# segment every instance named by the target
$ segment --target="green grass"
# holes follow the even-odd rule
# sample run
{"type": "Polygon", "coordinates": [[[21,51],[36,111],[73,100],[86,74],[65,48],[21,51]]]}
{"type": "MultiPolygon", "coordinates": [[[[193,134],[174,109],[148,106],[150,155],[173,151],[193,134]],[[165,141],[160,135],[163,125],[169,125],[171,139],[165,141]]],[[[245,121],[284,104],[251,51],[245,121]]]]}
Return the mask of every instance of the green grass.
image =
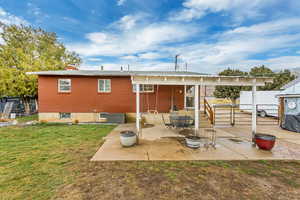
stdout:
{"type": "Polygon", "coordinates": [[[36,114],[27,116],[19,117],[18,116],[17,120],[19,123],[23,123],[31,121],[38,120],[38,115],[36,114]]]}
{"type": "Polygon", "coordinates": [[[102,141],[102,137],[106,136],[115,126],[95,125],[71,125],[45,124],[39,125],[23,127],[16,127],[0,128],[0,199],[48,199],[52,197],[57,189],[62,185],[68,183],[73,180],[76,175],[76,162],[80,162],[80,157],[92,156],[100,145],[102,141]]]}

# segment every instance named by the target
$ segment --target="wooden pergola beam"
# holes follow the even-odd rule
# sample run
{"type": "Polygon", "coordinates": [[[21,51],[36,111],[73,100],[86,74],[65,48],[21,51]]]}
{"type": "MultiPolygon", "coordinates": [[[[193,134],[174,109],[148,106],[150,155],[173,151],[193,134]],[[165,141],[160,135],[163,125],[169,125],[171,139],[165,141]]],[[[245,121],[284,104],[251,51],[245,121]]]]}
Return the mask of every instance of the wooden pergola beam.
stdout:
{"type": "Polygon", "coordinates": [[[219,85],[230,86],[251,86],[255,83],[256,86],[264,86],[265,84],[273,81],[273,79],[268,77],[246,77],[224,76],[171,76],[143,76],[137,75],[139,76],[133,76],[131,77],[132,81],[132,84],[141,84],[164,85],[208,85],[215,86],[219,85]]]}

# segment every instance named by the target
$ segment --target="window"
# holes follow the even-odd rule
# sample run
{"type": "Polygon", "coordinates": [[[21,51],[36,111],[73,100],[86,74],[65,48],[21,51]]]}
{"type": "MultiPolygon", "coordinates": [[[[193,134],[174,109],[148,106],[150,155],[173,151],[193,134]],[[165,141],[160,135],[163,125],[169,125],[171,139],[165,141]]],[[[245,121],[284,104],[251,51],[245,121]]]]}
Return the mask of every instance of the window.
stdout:
{"type": "Polygon", "coordinates": [[[71,79],[59,79],[58,82],[58,91],[61,92],[71,92],[71,79]]]}
{"type": "Polygon", "coordinates": [[[98,92],[111,92],[111,80],[109,79],[99,79],[98,82],[98,92]]]}
{"type": "MultiPolygon", "coordinates": [[[[140,92],[143,93],[150,92],[154,92],[154,86],[152,85],[140,85],[140,92]]],[[[137,85],[133,84],[133,92],[136,92],[136,86],[137,85]]]]}
{"type": "Polygon", "coordinates": [[[59,113],[60,120],[61,119],[70,119],[71,117],[71,113],[59,113]]]}

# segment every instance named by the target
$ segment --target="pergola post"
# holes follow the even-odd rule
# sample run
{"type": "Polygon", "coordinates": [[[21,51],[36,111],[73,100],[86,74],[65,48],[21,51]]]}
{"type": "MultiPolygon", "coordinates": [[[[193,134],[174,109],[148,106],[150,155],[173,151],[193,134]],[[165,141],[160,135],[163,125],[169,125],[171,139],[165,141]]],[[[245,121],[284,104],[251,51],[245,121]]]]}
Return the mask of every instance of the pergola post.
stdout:
{"type": "Polygon", "coordinates": [[[140,84],[136,84],[136,129],[139,136],[140,130],[140,84]]]}
{"type": "Polygon", "coordinates": [[[194,99],[195,113],[194,112],[195,116],[195,134],[198,133],[199,127],[199,85],[195,85],[195,95],[194,99]]]}
{"type": "Polygon", "coordinates": [[[255,136],[257,129],[256,131],[257,115],[257,107],[256,94],[257,86],[254,84],[252,87],[252,142],[254,146],[255,144],[255,136]]]}

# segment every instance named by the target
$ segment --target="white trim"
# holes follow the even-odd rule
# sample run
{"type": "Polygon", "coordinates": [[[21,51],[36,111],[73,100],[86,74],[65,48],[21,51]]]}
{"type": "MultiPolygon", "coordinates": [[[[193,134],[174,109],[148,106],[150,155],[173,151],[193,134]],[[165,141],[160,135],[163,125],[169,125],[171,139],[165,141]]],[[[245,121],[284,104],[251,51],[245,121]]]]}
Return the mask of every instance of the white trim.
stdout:
{"type": "Polygon", "coordinates": [[[186,85],[184,85],[184,109],[187,109],[186,104],[186,85]]]}
{"type": "Polygon", "coordinates": [[[252,141],[254,144],[254,138],[257,130],[256,129],[257,111],[256,106],[257,108],[256,94],[257,88],[255,84],[252,87],[252,141]]]}
{"type": "Polygon", "coordinates": [[[70,93],[72,89],[72,80],[70,79],[58,79],[58,92],[63,93],[70,93]],[[68,90],[61,90],[60,86],[61,86],[60,80],[61,81],[69,81],[70,85],[70,89],[68,90]]]}
{"type": "Polygon", "coordinates": [[[139,84],[136,84],[136,127],[138,135],[139,135],[140,129],[140,89],[139,84]]]}
{"type": "Polygon", "coordinates": [[[98,93],[111,93],[111,79],[98,79],[98,93]],[[100,83],[99,85],[100,81],[104,81],[104,85],[103,89],[104,87],[104,91],[100,91],[100,83]],[[106,85],[105,81],[106,82],[107,81],[109,81],[109,90],[107,90],[106,85]]]}
{"type": "Polygon", "coordinates": [[[141,84],[162,85],[201,85],[214,85],[235,86],[252,86],[255,82],[256,86],[264,86],[266,82],[267,83],[269,82],[273,82],[273,78],[264,78],[260,77],[256,78],[250,77],[234,77],[230,76],[226,77],[222,76],[209,76],[193,77],[185,76],[184,82],[180,76],[172,76],[174,77],[169,76],[166,80],[165,76],[142,76],[138,75],[140,76],[132,76],[132,84],[141,84]],[[237,82],[237,78],[239,78],[239,81],[237,82]]]}
{"type": "MultiPolygon", "coordinates": [[[[152,84],[140,84],[140,93],[154,93],[154,85],[152,84]],[[146,86],[152,86],[152,90],[148,91],[144,91],[144,87],[146,86]],[[141,89],[142,87],[142,91],[141,89]]],[[[132,87],[133,93],[136,93],[136,89],[135,86],[134,88],[135,84],[132,84],[132,87]]]]}
{"type": "MultiPolygon", "coordinates": [[[[190,85],[185,85],[184,98],[185,98],[184,101],[184,105],[185,109],[190,110],[194,109],[194,106],[196,105],[190,106],[192,107],[187,107],[186,103],[188,102],[186,100],[187,96],[186,92],[187,86],[192,86],[190,85]]],[[[192,85],[194,92],[193,91],[194,95],[193,97],[194,99],[195,102],[195,87],[196,86],[192,85]]]]}
{"type": "Polygon", "coordinates": [[[195,132],[199,130],[199,85],[196,85],[194,86],[195,90],[194,88],[195,93],[194,98],[195,114],[195,132]]]}

